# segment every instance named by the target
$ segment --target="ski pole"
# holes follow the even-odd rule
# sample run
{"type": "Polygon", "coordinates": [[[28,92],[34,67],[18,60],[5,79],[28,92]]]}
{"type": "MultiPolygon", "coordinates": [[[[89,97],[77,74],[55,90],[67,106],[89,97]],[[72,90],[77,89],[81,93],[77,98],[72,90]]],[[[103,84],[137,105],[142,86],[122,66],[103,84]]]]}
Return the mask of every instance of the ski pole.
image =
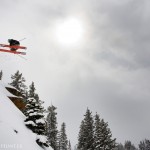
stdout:
{"type": "Polygon", "coordinates": [[[28,60],[26,58],[18,54],[17,54],[19,57],[25,59],[23,60],[28,60]]]}
{"type": "Polygon", "coordinates": [[[22,38],[24,39],[19,40],[19,42],[25,40],[27,38],[22,38]]]}

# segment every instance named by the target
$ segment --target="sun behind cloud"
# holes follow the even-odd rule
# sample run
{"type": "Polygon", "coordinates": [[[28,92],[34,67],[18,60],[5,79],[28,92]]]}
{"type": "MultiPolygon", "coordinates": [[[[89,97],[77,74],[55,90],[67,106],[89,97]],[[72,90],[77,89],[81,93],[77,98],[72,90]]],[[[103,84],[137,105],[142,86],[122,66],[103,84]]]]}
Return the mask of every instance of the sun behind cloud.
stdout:
{"type": "Polygon", "coordinates": [[[83,26],[81,21],[75,18],[71,18],[67,19],[63,21],[56,25],[55,32],[57,43],[58,41],[61,45],[66,46],[71,46],[76,45],[80,43],[83,37],[84,29],[83,31],[83,26]]]}

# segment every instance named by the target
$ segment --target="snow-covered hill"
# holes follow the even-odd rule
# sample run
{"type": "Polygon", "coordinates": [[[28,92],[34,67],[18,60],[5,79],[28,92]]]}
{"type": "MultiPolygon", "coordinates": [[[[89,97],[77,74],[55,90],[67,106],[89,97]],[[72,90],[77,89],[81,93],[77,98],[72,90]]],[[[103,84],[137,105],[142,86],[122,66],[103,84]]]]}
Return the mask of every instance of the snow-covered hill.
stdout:
{"type": "MultiPolygon", "coordinates": [[[[42,148],[38,146],[39,145],[35,142],[36,138],[36,134],[32,133],[29,129],[28,130],[24,124],[24,121],[25,117],[22,113],[11,101],[7,96],[13,96],[5,89],[6,85],[0,81],[0,149],[5,149],[10,150],[14,149],[29,150],[42,150],[42,148]]],[[[50,148],[46,148],[46,150],[53,150],[50,148]]]]}

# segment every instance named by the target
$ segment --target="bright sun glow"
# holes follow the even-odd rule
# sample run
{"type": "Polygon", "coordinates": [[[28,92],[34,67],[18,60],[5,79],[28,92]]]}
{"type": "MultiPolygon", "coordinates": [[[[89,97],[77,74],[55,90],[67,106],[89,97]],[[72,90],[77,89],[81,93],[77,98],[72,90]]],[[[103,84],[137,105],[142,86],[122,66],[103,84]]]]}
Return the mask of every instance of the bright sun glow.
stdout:
{"type": "Polygon", "coordinates": [[[75,45],[79,43],[80,43],[81,39],[82,41],[83,33],[83,28],[82,24],[79,20],[71,18],[72,19],[68,19],[58,25],[57,24],[56,31],[56,37],[59,43],[65,46],[75,45]]]}

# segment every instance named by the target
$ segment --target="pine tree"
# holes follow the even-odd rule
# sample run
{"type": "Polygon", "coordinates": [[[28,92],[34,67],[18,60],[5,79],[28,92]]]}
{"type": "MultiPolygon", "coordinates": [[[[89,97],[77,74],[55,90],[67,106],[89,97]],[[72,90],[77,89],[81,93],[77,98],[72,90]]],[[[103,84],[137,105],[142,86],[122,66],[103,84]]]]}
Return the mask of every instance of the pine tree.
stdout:
{"type": "Polygon", "coordinates": [[[84,120],[82,120],[80,127],[80,129],[78,137],[78,146],[77,144],[78,149],[82,149],[85,145],[84,138],[84,129],[85,131],[84,127],[85,128],[84,124],[84,120]]]}
{"type": "Polygon", "coordinates": [[[91,113],[89,109],[87,109],[85,116],[84,114],[84,119],[81,124],[80,129],[78,140],[78,149],[85,150],[94,150],[94,134],[93,136],[94,130],[93,122],[92,111],[91,113]]]}
{"type": "Polygon", "coordinates": [[[139,146],[139,150],[150,150],[150,140],[145,139],[145,140],[140,142],[139,146]]]}
{"type": "Polygon", "coordinates": [[[57,150],[60,150],[61,149],[60,144],[61,139],[60,141],[61,138],[61,134],[60,131],[58,131],[57,136],[57,150]]]}
{"type": "Polygon", "coordinates": [[[100,150],[98,149],[107,150],[111,150],[109,149],[113,150],[116,146],[115,143],[115,139],[112,139],[112,135],[110,129],[108,127],[108,123],[105,123],[103,119],[100,120],[100,118],[98,114],[96,114],[95,119],[95,125],[94,140],[94,148],[95,146],[94,150],[100,150]]]}
{"type": "Polygon", "coordinates": [[[28,97],[34,98],[37,102],[39,101],[39,97],[37,93],[35,93],[36,89],[34,83],[33,81],[29,87],[28,97]]]}
{"type": "Polygon", "coordinates": [[[3,75],[3,71],[1,69],[0,76],[0,80],[2,80],[3,75]]]}
{"type": "Polygon", "coordinates": [[[120,143],[116,145],[116,149],[114,150],[125,150],[124,146],[120,143]]]}
{"type": "Polygon", "coordinates": [[[64,123],[62,123],[60,132],[59,145],[59,150],[67,150],[67,144],[68,144],[66,132],[66,124],[64,123]]]}
{"type": "MultiPolygon", "coordinates": [[[[43,102],[42,101],[38,99],[38,102],[37,99],[36,100],[34,96],[36,96],[30,91],[34,90],[31,88],[34,86],[30,86],[28,99],[27,100],[26,110],[25,113],[26,117],[25,121],[25,125],[35,133],[38,135],[37,140],[36,140],[39,145],[42,146],[48,146],[48,142],[46,136],[45,137],[46,131],[46,123],[45,121],[43,111],[44,113],[44,107],[42,106],[43,102]]],[[[35,89],[34,92],[35,94],[35,89]]]]}
{"type": "Polygon", "coordinates": [[[27,100],[26,109],[25,113],[26,117],[25,123],[27,127],[33,131],[35,134],[36,132],[36,125],[37,127],[36,122],[37,116],[36,118],[37,112],[38,111],[39,111],[37,107],[39,107],[38,104],[37,104],[35,99],[33,98],[28,98],[27,100]]]}
{"type": "Polygon", "coordinates": [[[136,150],[136,147],[130,142],[132,141],[126,141],[124,146],[125,150],[136,150]]]}
{"type": "Polygon", "coordinates": [[[112,135],[110,129],[109,127],[108,129],[108,123],[105,123],[103,119],[101,121],[101,128],[102,126],[101,130],[102,134],[103,148],[106,150],[114,149],[116,145],[115,144],[115,140],[117,139],[112,139],[112,135]]]}
{"type": "Polygon", "coordinates": [[[48,142],[49,142],[51,147],[55,150],[57,150],[57,132],[58,134],[57,125],[57,119],[56,117],[57,113],[55,112],[56,108],[57,107],[55,107],[52,105],[48,107],[48,114],[46,119],[47,123],[47,128],[46,132],[47,132],[46,134],[48,138],[48,142]]]}
{"type": "Polygon", "coordinates": [[[11,85],[17,89],[22,95],[23,96],[25,96],[26,95],[27,87],[25,84],[25,78],[21,75],[23,74],[18,72],[20,71],[18,71],[13,75],[11,75],[12,82],[9,84],[11,85]]]}
{"type": "Polygon", "coordinates": [[[101,149],[102,145],[102,139],[101,130],[101,126],[100,119],[98,114],[96,114],[95,119],[95,126],[94,139],[94,144],[95,150],[97,150],[101,149]]]}
{"type": "MultiPolygon", "coordinates": [[[[24,112],[27,117],[28,115],[28,110],[29,112],[31,108],[32,109],[31,107],[30,109],[31,102],[32,100],[35,104],[33,105],[37,105],[38,103],[42,105],[43,102],[39,100],[39,97],[37,93],[35,92],[36,90],[34,83],[33,81],[29,87],[29,91],[26,91],[25,96],[27,100],[26,103],[27,103],[26,107],[25,112],[24,112]]],[[[41,110],[43,110],[42,108],[41,110]]]]}

